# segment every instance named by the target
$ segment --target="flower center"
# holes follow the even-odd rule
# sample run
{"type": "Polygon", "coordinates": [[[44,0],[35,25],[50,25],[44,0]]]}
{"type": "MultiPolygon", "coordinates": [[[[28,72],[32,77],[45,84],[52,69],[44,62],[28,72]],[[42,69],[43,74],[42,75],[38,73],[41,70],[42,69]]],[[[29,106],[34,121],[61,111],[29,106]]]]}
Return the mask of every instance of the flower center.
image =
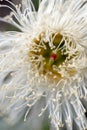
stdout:
{"type": "MultiPolygon", "coordinates": [[[[47,40],[47,36],[46,38],[45,34],[39,36],[39,38],[33,40],[33,43],[31,47],[28,55],[29,55],[31,63],[31,68],[33,68],[39,75],[43,75],[44,76],[49,80],[55,79],[56,82],[56,80],[59,81],[62,77],[62,75],[60,69],[63,64],[65,64],[67,59],[69,55],[66,51],[67,50],[65,42],[62,35],[58,33],[59,34],[51,34],[51,35],[47,40]]],[[[72,59],[73,56],[69,58],[70,59],[72,59]]],[[[74,74],[74,71],[73,72],[74,74]]]]}

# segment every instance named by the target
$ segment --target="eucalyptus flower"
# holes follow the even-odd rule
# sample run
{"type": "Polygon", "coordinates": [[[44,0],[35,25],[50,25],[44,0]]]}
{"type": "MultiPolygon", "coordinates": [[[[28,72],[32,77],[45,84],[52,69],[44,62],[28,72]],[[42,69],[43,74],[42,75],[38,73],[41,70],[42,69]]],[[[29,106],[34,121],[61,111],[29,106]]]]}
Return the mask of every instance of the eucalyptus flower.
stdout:
{"type": "Polygon", "coordinates": [[[87,98],[87,1],[85,0],[42,0],[39,4],[38,11],[36,11],[34,6],[31,0],[23,0],[22,5],[15,5],[9,0],[4,0],[9,4],[5,5],[1,4],[0,7],[1,8],[5,7],[10,9],[12,11],[10,15],[3,18],[0,17],[0,21],[6,22],[13,25],[21,31],[10,31],[0,32],[0,95],[1,105],[5,105],[5,109],[10,115],[10,117],[17,120],[18,113],[20,118],[25,108],[27,108],[25,115],[24,120],[26,120],[28,113],[38,100],[42,97],[46,98],[46,106],[41,109],[41,113],[38,115],[41,116],[47,108],[49,111],[49,117],[57,130],[58,130],[62,127],[66,126],[67,130],[73,130],[73,124],[76,124],[78,130],[85,130],[87,127],[87,120],[85,116],[86,109],[85,109],[87,98]]]}

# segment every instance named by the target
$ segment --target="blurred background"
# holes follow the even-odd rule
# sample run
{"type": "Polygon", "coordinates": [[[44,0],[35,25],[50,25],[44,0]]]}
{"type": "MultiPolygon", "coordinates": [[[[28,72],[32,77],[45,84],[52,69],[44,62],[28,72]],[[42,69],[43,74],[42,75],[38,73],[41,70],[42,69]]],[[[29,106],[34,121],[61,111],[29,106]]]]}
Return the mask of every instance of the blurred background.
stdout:
{"type": "MultiPolygon", "coordinates": [[[[15,30],[15,28],[13,26],[9,25],[5,24],[7,23],[0,22],[0,30],[4,31],[5,30],[15,30]]],[[[0,16],[4,17],[5,16],[10,14],[10,9],[6,8],[0,8],[0,16]]],[[[38,10],[38,6],[39,0],[32,0],[32,1],[34,4],[36,10],[38,10]]],[[[21,3],[22,0],[8,0],[10,1],[17,5],[21,3]]],[[[4,2],[0,2],[0,4],[4,4],[8,5],[8,3],[4,0],[2,1],[4,2]]]]}

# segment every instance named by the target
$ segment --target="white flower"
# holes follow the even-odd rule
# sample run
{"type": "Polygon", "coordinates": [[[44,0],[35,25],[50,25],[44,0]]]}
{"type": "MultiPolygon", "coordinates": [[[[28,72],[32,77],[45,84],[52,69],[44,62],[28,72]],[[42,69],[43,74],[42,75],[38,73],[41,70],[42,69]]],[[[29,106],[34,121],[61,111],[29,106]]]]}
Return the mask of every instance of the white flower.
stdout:
{"type": "Polygon", "coordinates": [[[56,129],[59,130],[59,127],[63,127],[65,125],[68,130],[73,130],[73,124],[76,124],[78,130],[85,130],[87,127],[87,121],[85,115],[85,106],[87,99],[87,65],[87,0],[43,0],[39,5],[38,11],[35,11],[34,5],[32,4],[31,0],[27,0],[23,1],[22,8],[20,5],[16,6],[8,0],[4,0],[10,5],[0,5],[0,7],[6,7],[11,9],[12,13],[4,18],[0,18],[1,21],[7,22],[17,27],[21,31],[0,32],[0,98],[3,104],[7,106],[7,110],[13,118],[17,117],[18,113],[23,113],[24,108],[28,108],[24,119],[25,121],[31,107],[42,97],[45,97],[47,100],[46,107],[42,108],[41,112],[39,116],[49,107],[49,116],[56,129]]]}

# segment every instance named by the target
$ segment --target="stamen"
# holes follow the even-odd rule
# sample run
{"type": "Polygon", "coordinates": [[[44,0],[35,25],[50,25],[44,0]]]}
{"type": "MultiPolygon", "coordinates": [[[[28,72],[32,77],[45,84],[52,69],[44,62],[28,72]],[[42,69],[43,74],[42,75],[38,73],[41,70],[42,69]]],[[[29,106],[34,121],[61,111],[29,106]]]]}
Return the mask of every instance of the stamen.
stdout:
{"type": "Polygon", "coordinates": [[[39,37],[38,35],[39,39],[34,38],[34,40],[28,55],[29,55],[31,64],[31,67],[35,68],[35,70],[39,75],[43,75],[45,78],[45,79],[49,80],[49,81],[53,79],[54,82],[54,80],[58,82],[61,78],[70,76],[74,76],[76,73],[77,72],[75,68],[74,70],[74,65],[73,67],[67,66],[68,63],[68,65],[72,64],[73,66],[73,59],[77,58],[79,54],[79,52],[75,46],[72,45],[74,45],[70,39],[69,40],[69,44],[67,40],[68,38],[66,37],[65,39],[61,34],[57,33],[59,34],[55,33],[57,34],[51,34],[51,36],[47,34],[48,36],[44,36],[47,35],[44,33],[43,33],[44,35],[41,34],[39,37]],[[54,47],[52,48],[50,45],[50,41],[49,39],[51,39],[51,42],[54,47]],[[48,41],[43,39],[47,38],[45,37],[49,37],[48,39],[48,41]],[[70,51],[73,50],[73,52],[70,51]],[[72,70],[70,69],[73,68],[72,70]],[[69,63],[70,62],[72,63],[69,63]]]}

